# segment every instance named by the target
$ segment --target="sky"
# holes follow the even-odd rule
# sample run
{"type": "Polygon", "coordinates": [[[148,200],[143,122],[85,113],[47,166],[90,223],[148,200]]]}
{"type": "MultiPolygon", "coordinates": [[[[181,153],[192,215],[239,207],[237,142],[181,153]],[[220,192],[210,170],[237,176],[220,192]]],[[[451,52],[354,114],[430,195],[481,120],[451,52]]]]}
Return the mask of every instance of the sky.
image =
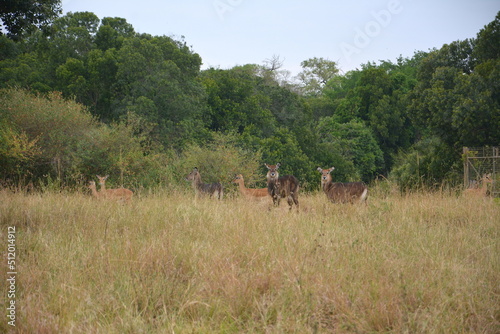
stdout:
{"type": "Polygon", "coordinates": [[[395,61],[399,56],[412,57],[415,51],[428,51],[454,41],[476,37],[479,30],[492,21],[500,9],[500,0],[293,0],[123,0],[119,1],[99,0],[62,0],[63,13],[83,11],[93,12],[101,19],[105,17],[122,17],[133,26],[136,32],[170,36],[177,40],[183,38],[192,50],[200,55],[203,62],[202,69],[212,67],[226,69],[245,64],[263,64],[265,60],[277,57],[283,62],[283,68],[295,75],[301,71],[301,62],[314,57],[327,59],[336,62],[342,73],[358,68],[363,64],[385,60],[395,61]]]}

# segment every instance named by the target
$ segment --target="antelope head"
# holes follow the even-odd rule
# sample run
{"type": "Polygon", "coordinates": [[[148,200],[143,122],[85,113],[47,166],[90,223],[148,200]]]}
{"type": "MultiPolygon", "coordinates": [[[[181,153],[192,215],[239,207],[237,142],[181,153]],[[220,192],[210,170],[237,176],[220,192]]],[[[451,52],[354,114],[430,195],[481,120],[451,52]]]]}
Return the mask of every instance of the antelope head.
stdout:
{"type": "Polygon", "coordinates": [[[105,175],[107,176],[102,177],[98,175],[96,175],[99,180],[99,183],[101,186],[104,185],[106,180],[109,176],[110,175],[105,175]]]}
{"type": "Polygon", "coordinates": [[[280,166],[280,163],[275,164],[277,165],[271,165],[265,164],[265,165],[268,169],[269,170],[266,176],[268,180],[268,181],[273,180],[277,180],[279,176],[278,170],[280,166]]]}
{"type": "Polygon", "coordinates": [[[196,180],[199,176],[200,175],[197,167],[194,167],[193,171],[189,173],[185,179],[187,180],[185,181],[192,181],[196,180]]]}
{"type": "Polygon", "coordinates": [[[317,170],[322,174],[321,177],[321,184],[323,185],[331,182],[332,180],[332,178],[330,174],[330,173],[336,168],[332,167],[329,169],[323,169],[320,167],[318,167],[317,170]]]}

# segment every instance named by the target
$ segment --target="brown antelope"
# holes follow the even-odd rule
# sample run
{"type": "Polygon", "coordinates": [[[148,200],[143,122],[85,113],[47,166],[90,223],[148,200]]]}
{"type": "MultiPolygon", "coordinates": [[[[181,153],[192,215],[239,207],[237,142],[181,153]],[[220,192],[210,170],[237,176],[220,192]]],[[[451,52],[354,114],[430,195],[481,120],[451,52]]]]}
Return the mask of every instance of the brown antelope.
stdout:
{"type": "Polygon", "coordinates": [[[366,206],[366,202],[368,195],[368,189],[366,185],[362,182],[347,182],[349,183],[332,182],[332,178],[330,174],[335,168],[325,169],[318,167],[317,169],[321,174],[321,184],[322,188],[326,195],[328,199],[334,203],[353,203],[357,202],[361,203],[364,202],[366,206]]]}
{"type": "Polygon", "coordinates": [[[275,165],[264,164],[268,168],[268,172],[266,176],[268,188],[267,186],[268,193],[271,197],[275,206],[279,206],[280,200],[282,198],[286,198],[291,210],[294,203],[297,209],[299,208],[298,194],[299,190],[299,183],[297,178],[293,175],[289,175],[279,176],[278,170],[280,166],[280,162],[275,165]]]}
{"type": "Polygon", "coordinates": [[[214,196],[220,200],[223,198],[223,188],[222,184],[218,182],[214,183],[206,184],[202,182],[200,174],[197,167],[195,167],[192,172],[187,175],[186,180],[192,182],[192,186],[195,191],[196,196],[205,195],[209,195],[210,197],[214,196]]]}
{"type": "Polygon", "coordinates": [[[92,195],[97,198],[100,198],[101,196],[101,194],[97,191],[96,186],[96,185],[95,181],[90,181],[88,187],[88,188],[92,190],[92,195]]]}
{"type": "Polygon", "coordinates": [[[479,183],[476,183],[476,187],[472,188],[469,188],[464,191],[465,196],[473,196],[484,197],[488,196],[488,184],[492,184],[493,182],[492,178],[491,177],[491,173],[487,174],[484,174],[479,183]]]}
{"type": "Polygon", "coordinates": [[[121,200],[129,203],[134,193],[130,190],[122,187],[123,188],[111,189],[106,189],[105,183],[107,178],[110,176],[108,175],[102,177],[98,175],[96,175],[99,180],[99,183],[101,187],[100,189],[100,193],[99,194],[104,198],[110,199],[121,200]]]}
{"type": "Polygon", "coordinates": [[[268,194],[268,190],[267,188],[263,188],[255,189],[246,188],[244,184],[244,179],[242,175],[243,174],[239,174],[234,176],[234,178],[232,182],[238,184],[239,186],[239,190],[243,196],[244,195],[247,198],[256,199],[263,198],[267,198],[268,194]]]}

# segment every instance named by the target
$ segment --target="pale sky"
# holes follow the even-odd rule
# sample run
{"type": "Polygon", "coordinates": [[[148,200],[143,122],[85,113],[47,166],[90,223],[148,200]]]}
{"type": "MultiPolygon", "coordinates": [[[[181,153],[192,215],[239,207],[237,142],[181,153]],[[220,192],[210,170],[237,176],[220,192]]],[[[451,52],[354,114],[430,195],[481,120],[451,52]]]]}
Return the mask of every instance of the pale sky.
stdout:
{"type": "Polygon", "coordinates": [[[203,68],[216,67],[227,69],[237,65],[252,64],[263,64],[263,60],[278,56],[284,61],[283,68],[297,74],[301,69],[300,63],[304,60],[315,57],[322,57],[336,62],[344,73],[370,61],[387,60],[395,61],[398,56],[410,57],[417,51],[427,51],[457,40],[476,37],[478,31],[493,20],[500,9],[500,0],[291,0],[140,0],[109,1],[105,0],[62,0],[63,12],[91,11],[99,17],[121,17],[134,26],[135,32],[170,36],[177,40],[183,35],[187,44],[203,58],[203,68]]]}

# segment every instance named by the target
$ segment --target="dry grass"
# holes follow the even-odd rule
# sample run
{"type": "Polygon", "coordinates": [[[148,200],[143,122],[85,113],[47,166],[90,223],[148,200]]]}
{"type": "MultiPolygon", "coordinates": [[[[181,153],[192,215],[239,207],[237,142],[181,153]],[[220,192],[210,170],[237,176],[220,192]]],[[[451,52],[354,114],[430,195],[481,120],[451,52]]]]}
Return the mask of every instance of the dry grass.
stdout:
{"type": "MultiPolygon", "coordinates": [[[[228,198],[221,202],[202,199],[192,203],[193,195],[181,193],[138,196],[131,205],[99,201],[86,195],[54,193],[27,195],[0,192],[0,217],[2,244],[5,245],[7,226],[17,226],[18,288],[16,299],[18,307],[17,332],[22,333],[278,333],[372,333],[500,333],[500,206],[492,200],[474,199],[437,194],[415,194],[403,197],[392,195],[386,198],[371,197],[368,206],[336,205],[329,203],[322,193],[300,197],[302,211],[289,213],[285,202],[280,209],[268,210],[268,204],[228,198]]],[[[0,324],[1,333],[9,329],[5,316],[0,324]]]]}

